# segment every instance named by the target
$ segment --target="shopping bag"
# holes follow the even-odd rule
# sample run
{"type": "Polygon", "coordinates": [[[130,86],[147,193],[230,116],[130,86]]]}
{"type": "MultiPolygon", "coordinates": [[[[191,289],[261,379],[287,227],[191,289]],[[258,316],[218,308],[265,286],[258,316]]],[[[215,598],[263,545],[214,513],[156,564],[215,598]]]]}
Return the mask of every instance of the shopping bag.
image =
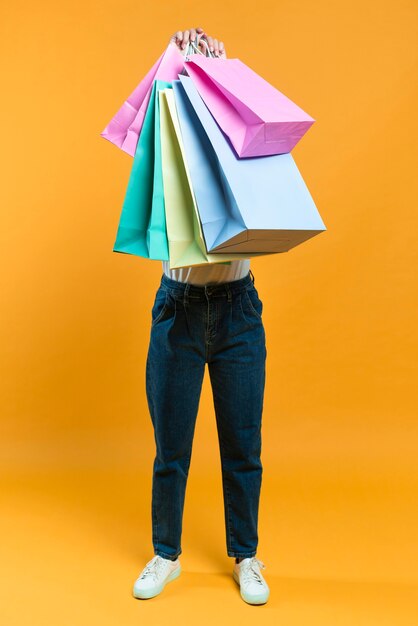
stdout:
{"type": "Polygon", "coordinates": [[[185,57],[174,43],[170,42],[166,49],[147,74],[123,104],[119,110],[106,127],[99,135],[108,140],[131,156],[134,156],[149,102],[154,80],[170,81],[178,78],[178,74],[183,70],[185,57]]]}
{"type": "Polygon", "coordinates": [[[287,97],[238,59],[224,59],[208,58],[202,55],[195,55],[185,61],[185,69],[209,109],[222,129],[229,138],[233,147],[239,157],[245,157],[289,153],[301,138],[313,124],[315,120],[287,97]]]}
{"type": "Polygon", "coordinates": [[[291,154],[284,154],[245,159],[241,159],[231,150],[227,139],[199,95],[190,77],[180,75],[178,80],[172,83],[185,151],[205,240],[207,252],[284,252],[320,233],[326,229],[313,200],[291,154]],[[206,177],[211,169],[221,178],[223,197],[214,197],[208,187],[206,177]]]}
{"type": "MultiPolygon", "coordinates": [[[[194,194],[184,152],[184,148],[172,89],[159,90],[160,106],[160,126],[164,196],[169,254],[170,259],[169,263],[170,269],[188,266],[218,263],[260,255],[240,254],[207,254],[194,194]]],[[[205,180],[208,192],[215,186],[220,187],[220,180],[209,177],[205,180]]]]}
{"type": "Polygon", "coordinates": [[[159,101],[157,94],[159,89],[170,88],[170,83],[165,81],[154,81],[142,131],[137,146],[128,183],[115,241],[113,251],[126,253],[157,260],[169,260],[165,215],[163,182],[162,177],[159,114],[159,101]]]}

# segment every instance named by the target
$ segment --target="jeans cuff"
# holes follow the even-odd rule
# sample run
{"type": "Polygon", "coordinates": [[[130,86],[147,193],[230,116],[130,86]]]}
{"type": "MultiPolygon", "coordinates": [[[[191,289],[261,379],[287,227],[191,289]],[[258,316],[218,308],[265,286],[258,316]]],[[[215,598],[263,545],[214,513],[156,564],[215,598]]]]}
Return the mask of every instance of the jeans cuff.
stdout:
{"type": "Polygon", "coordinates": [[[174,561],[178,558],[181,553],[181,551],[174,556],[170,554],[163,552],[159,550],[154,550],[155,554],[164,558],[167,559],[174,561]]]}
{"type": "Polygon", "coordinates": [[[239,552],[232,551],[228,551],[228,556],[232,557],[245,558],[250,558],[254,556],[256,556],[256,552],[239,553],[239,552]]]}

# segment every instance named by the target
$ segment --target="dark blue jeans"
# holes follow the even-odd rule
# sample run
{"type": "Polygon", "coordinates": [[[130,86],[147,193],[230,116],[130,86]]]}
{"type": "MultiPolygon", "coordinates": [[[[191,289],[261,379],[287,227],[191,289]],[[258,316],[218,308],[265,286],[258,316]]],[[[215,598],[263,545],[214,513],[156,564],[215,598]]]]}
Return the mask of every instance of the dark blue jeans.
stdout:
{"type": "Polygon", "coordinates": [[[261,432],[267,350],[262,315],[263,304],[254,285],[254,274],[250,271],[244,278],[224,283],[197,286],[173,280],[163,274],[153,305],[149,348],[146,365],[146,392],[155,435],[156,453],[153,468],[152,497],[152,528],[154,553],[173,560],[182,553],[181,540],[184,502],[197,414],[206,362],[208,366],[213,395],[221,460],[227,555],[234,557],[255,557],[258,541],[258,512],[263,469],[261,459],[261,432]]]}

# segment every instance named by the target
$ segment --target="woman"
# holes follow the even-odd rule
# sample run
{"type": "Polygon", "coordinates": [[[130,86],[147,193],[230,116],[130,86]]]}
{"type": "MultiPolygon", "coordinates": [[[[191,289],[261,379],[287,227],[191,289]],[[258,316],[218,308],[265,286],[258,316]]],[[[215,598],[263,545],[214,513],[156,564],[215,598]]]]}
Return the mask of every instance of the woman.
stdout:
{"type": "MultiPolygon", "coordinates": [[[[163,261],[163,272],[152,311],[151,334],[146,366],[146,390],[156,443],[156,454],[153,469],[152,504],[152,525],[154,556],[145,566],[134,585],[133,593],[136,598],[152,598],[162,591],[166,583],[178,577],[181,571],[180,561],[183,508],[196,419],[206,362],[209,370],[214,400],[221,459],[227,554],[235,559],[232,575],[240,587],[241,597],[250,604],[264,604],[269,598],[269,588],[260,571],[265,565],[255,556],[258,542],[258,511],[263,468],[261,461],[261,428],[265,378],[266,345],[262,314],[263,306],[254,284],[254,276],[250,269],[250,258],[228,262],[186,267],[170,270],[169,262],[163,261]]],[[[170,38],[182,51],[191,40],[205,53],[204,37],[214,57],[226,58],[223,42],[206,35],[201,27],[177,32],[170,38]]]]}

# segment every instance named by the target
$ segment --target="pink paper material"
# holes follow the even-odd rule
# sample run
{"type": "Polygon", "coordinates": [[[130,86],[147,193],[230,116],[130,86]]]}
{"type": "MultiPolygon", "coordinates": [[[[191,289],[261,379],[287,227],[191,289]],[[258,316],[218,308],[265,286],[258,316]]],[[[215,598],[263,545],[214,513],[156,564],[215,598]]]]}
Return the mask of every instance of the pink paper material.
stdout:
{"type": "Polygon", "coordinates": [[[194,83],[200,95],[223,131],[229,138],[239,157],[248,157],[289,153],[314,122],[315,120],[293,102],[238,59],[225,59],[209,58],[202,55],[193,55],[185,64],[186,71],[194,83]]]}
{"type": "Polygon", "coordinates": [[[167,81],[178,79],[178,74],[182,72],[184,68],[185,57],[180,52],[176,45],[170,42],[167,48],[127,99],[100,135],[130,155],[134,156],[152,90],[153,81],[157,79],[167,81]]]}

